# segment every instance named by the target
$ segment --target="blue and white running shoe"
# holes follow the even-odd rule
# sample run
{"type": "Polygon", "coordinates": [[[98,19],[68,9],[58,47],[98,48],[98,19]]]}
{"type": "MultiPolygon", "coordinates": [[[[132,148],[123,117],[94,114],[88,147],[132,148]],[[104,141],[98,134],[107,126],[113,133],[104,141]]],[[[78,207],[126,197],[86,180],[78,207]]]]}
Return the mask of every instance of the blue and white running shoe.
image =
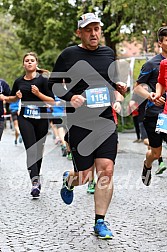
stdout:
{"type": "Polygon", "coordinates": [[[68,189],[67,183],[67,179],[69,175],[69,171],[65,171],[63,175],[63,184],[60,192],[62,200],[64,201],[64,203],[68,204],[68,205],[72,203],[73,199],[73,193],[74,187],[72,186],[69,188],[68,189]]]}
{"type": "Polygon", "coordinates": [[[113,236],[112,232],[108,229],[107,225],[109,224],[102,219],[98,219],[96,225],[94,226],[94,230],[95,234],[99,237],[97,238],[106,239],[112,239],[113,237],[113,236]]]}

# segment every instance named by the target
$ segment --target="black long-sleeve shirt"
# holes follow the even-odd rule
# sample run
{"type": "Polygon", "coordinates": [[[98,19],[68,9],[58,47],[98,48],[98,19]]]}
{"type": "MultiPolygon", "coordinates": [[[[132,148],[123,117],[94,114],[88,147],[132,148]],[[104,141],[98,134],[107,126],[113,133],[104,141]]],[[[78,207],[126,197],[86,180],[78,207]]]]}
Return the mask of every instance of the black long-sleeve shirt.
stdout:
{"type": "MultiPolygon", "coordinates": [[[[114,99],[114,94],[115,86],[112,77],[110,76],[110,72],[114,72],[115,65],[111,66],[115,59],[114,51],[110,48],[106,46],[100,46],[95,50],[91,51],[78,46],[72,46],[65,49],[60,55],[57,60],[55,64],[50,78],[49,79],[49,88],[52,89],[55,94],[63,100],[70,101],[73,95],[82,95],[86,98],[85,90],[102,87],[106,87],[109,89],[111,104],[114,99]],[[62,84],[64,78],[68,90],[65,90],[62,84]],[[58,73],[63,73],[60,74],[58,79],[58,73]]],[[[84,120],[89,118],[92,119],[93,112],[90,112],[91,108],[90,110],[86,105],[76,109],[76,117],[81,114],[84,116],[79,120],[83,119],[84,120]]],[[[95,108],[99,111],[99,115],[102,117],[108,118],[112,117],[112,110],[110,106],[103,108],[95,108]]],[[[67,103],[67,107],[70,107],[69,103],[67,103]]],[[[67,112],[72,111],[67,108],[67,112]]]]}

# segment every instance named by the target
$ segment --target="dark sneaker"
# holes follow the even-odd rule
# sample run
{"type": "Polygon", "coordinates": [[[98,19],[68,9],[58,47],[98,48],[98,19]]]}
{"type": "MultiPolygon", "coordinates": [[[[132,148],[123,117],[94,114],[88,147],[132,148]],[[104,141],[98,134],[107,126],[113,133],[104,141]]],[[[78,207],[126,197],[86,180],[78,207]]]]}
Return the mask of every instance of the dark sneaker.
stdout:
{"type": "Polygon", "coordinates": [[[37,183],[39,182],[34,182],[31,190],[31,194],[33,198],[38,198],[40,196],[41,184],[37,183]]]}
{"type": "Polygon", "coordinates": [[[145,166],[145,163],[143,168],[142,175],[142,182],[147,186],[149,186],[151,182],[151,171],[152,167],[148,168],[145,166]]]}
{"type": "Polygon", "coordinates": [[[62,200],[64,201],[64,203],[68,204],[68,205],[72,203],[73,199],[73,191],[74,187],[70,186],[72,187],[68,188],[67,183],[67,179],[69,175],[69,171],[65,171],[67,172],[64,172],[63,177],[63,184],[60,192],[62,200]]]}
{"type": "Polygon", "coordinates": [[[165,164],[163,163],[165,162],[161,162],[158,169],[156,170],[155,174],[158,175],[163,173],[167,168],[165,164]]]}
{"type": "Polygon", "coordinates": [[[95,188],[96,184],[94,180],[92,182],[91,180],[88,184],[87,193],[94,194],[95,190],[95,188]]]}
{"type": "Polygon", "coordinates": [[[62,156],[65,157],[67,156],[67,151],[66,146],[61,145],[63,146],[61,146],[62,156]]]}
{"type": "Polygon", "coordinates": [[[106,239],[112,239],[113,237],[113,236],[112,232],[108,229],[107,225],[109,224],[102,219],[98,219],[96,225],[94,226],[94,230],[95,234],[99,237],[97,238],[106,239]]]}
{"type": "Polygon", "coordinates": [[[17,144],[17,140],[16,138],[14,142],[15,144],[16,146],[17,144]]]}

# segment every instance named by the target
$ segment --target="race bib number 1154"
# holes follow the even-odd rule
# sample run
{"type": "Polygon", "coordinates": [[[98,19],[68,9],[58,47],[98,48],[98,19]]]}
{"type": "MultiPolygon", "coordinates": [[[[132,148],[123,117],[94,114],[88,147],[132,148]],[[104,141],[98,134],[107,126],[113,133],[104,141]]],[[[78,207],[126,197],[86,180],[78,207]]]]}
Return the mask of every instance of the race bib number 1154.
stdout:
{"type": "Polygon", "coordinates": [[[101,88],[97,88],[89,89],[85,91],[86,93],[87,107],[93,108],[109,106],[111,105],[109,91],[107,87],[99,87],[101,88]]]}

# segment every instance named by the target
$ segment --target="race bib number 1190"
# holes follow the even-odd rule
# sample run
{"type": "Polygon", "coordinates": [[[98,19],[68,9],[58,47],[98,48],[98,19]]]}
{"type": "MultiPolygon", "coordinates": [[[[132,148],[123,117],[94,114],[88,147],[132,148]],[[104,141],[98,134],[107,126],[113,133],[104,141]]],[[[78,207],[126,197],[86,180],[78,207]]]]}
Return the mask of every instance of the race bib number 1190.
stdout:
{"type": "Polygon", "coordinates": [[[34,105],[29,105],[25,107],[24,112],[24,117],[27,118],[40,119],[40,108],[34,105]]]}

